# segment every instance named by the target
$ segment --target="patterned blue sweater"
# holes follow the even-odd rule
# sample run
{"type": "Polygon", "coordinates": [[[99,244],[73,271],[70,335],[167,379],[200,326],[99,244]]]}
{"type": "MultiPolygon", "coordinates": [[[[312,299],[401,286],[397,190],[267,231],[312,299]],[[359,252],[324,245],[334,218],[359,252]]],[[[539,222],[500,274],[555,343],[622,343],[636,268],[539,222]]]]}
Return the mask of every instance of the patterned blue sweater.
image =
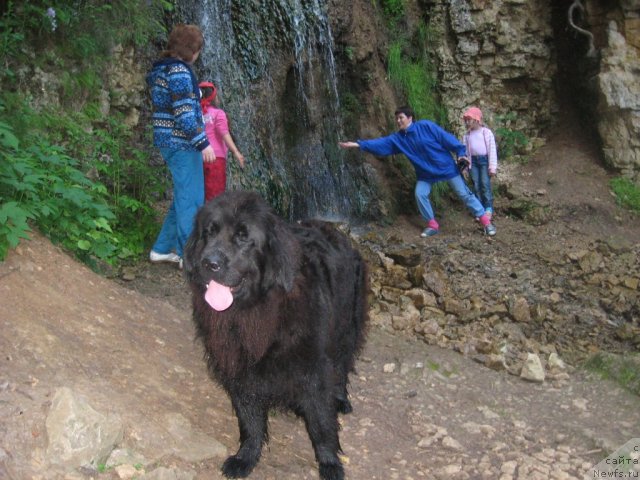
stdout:
{"type": "Polygon", "coordinates": [[[196,150],[201,151],[209,145],[206,135],[199,101],[200,95],[196,78],[189,65],[175,58],[166,58],[154,63],[146,79],[150,90],[153,107],[152,119],[154,143],[155,147],[182,150],[196,150]]]}

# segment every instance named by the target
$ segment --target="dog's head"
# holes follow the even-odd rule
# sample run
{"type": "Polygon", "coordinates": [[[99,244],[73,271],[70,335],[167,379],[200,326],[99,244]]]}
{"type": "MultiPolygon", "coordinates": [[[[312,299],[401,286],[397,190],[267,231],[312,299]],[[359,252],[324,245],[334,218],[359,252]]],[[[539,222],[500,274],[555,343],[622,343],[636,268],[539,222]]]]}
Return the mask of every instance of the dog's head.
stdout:
{"type": "Polygon", "coordinates": [[[257,193],[233,191],[224,193],[207,203],[197,214],[193,231],[184,249],[184,269],[188,280],[196,290],[208,296],[207,300],[215,310],[224,310],[233,304],[241,308],[258,302],[270,289],[279,287],[287,291],[291,290],[297,268],[299,246],[286,225],[257,193]]]}

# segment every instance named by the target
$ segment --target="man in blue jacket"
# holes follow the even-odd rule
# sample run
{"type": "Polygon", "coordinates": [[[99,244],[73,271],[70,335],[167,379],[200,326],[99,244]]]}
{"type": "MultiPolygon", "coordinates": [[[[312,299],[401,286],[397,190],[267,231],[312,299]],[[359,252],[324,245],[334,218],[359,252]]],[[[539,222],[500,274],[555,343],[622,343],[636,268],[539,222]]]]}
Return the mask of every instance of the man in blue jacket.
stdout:
{"type": "Polygon", "coordinates": [[[447,132],[435,123],[427,120],[413,121],[414,114],[411,108],[406,106],[396,109],[395,118],[399,130],[391,135],[369,140],[359,140],[355,142],[339,142],[340,148],[358,148],[377,156],[384,156],[402,153],[409,159],[415,170],[417,178],[415,197],[420,213],[427,222],[427,226],[420,235],[427,238],[438,233],[439,229],[429,198],[432,187],[437,182],[446,181],[452,189],[483,226],[486,234],[492,236],[496,234],[496,229],[480,202],[465,183],[452,157],[454,152],[458,161],[467,161],[465,146],[453,135],[447,132]]]}

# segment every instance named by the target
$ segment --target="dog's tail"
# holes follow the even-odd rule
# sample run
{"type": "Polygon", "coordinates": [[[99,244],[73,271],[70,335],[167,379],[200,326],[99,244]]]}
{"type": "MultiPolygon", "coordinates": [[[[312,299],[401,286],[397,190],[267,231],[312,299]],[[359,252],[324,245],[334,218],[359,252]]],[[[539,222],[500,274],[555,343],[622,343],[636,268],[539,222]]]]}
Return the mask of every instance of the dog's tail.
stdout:
{"type": "Polygon", "coordinates": [[[366,339],[368,320],[368,316],[369,278],[367,265],[359,253],[355,252],[357,258],[355,275],[356,281],[354,287],[354,305],[352,319],[356,332],[356,342],[355,349],[356,355],[360,353],[364,345],[366,339]]]}

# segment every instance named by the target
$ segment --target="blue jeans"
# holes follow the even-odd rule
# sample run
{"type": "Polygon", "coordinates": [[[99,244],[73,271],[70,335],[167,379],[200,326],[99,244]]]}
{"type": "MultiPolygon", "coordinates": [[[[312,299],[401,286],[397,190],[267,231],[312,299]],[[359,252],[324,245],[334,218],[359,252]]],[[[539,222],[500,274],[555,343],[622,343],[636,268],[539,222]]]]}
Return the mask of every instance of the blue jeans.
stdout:
{"type": "Polygon", "coordinates": [[[478,196],[485,210],[493,213],[493,197],[490,178],[488,170],[488,157],[485,155],[481,156],[473,156],[470,172],[474,187],[475,194],[478,196]]]}
{"type": "Polygon", "coordinates": [[[195,216],[198,210],[204,203],[204,183],[202,154],[198,151],[177,150],[161,148],[160,152],[171,173],[173,181],[173,201],[165,218],[161,230],[153,247],[154,251],[165,254],[175,250],[176,254],[182,257],[184,247],[193,227],[195,216]]]}
{"type": "MultiPolygon", "coordinates": [[[[479,217],[485,213],[483,206],[478,199],[469,188],[460,175],[446,181],[447,183],[474,216],[479,217]]],[[[415,198],[421,215],[428,221],[435,218],[433,210],[429,200],[429,196],[432,188],[432,183],[420,180],[416,183],[415,192],[415,198]]]]}

